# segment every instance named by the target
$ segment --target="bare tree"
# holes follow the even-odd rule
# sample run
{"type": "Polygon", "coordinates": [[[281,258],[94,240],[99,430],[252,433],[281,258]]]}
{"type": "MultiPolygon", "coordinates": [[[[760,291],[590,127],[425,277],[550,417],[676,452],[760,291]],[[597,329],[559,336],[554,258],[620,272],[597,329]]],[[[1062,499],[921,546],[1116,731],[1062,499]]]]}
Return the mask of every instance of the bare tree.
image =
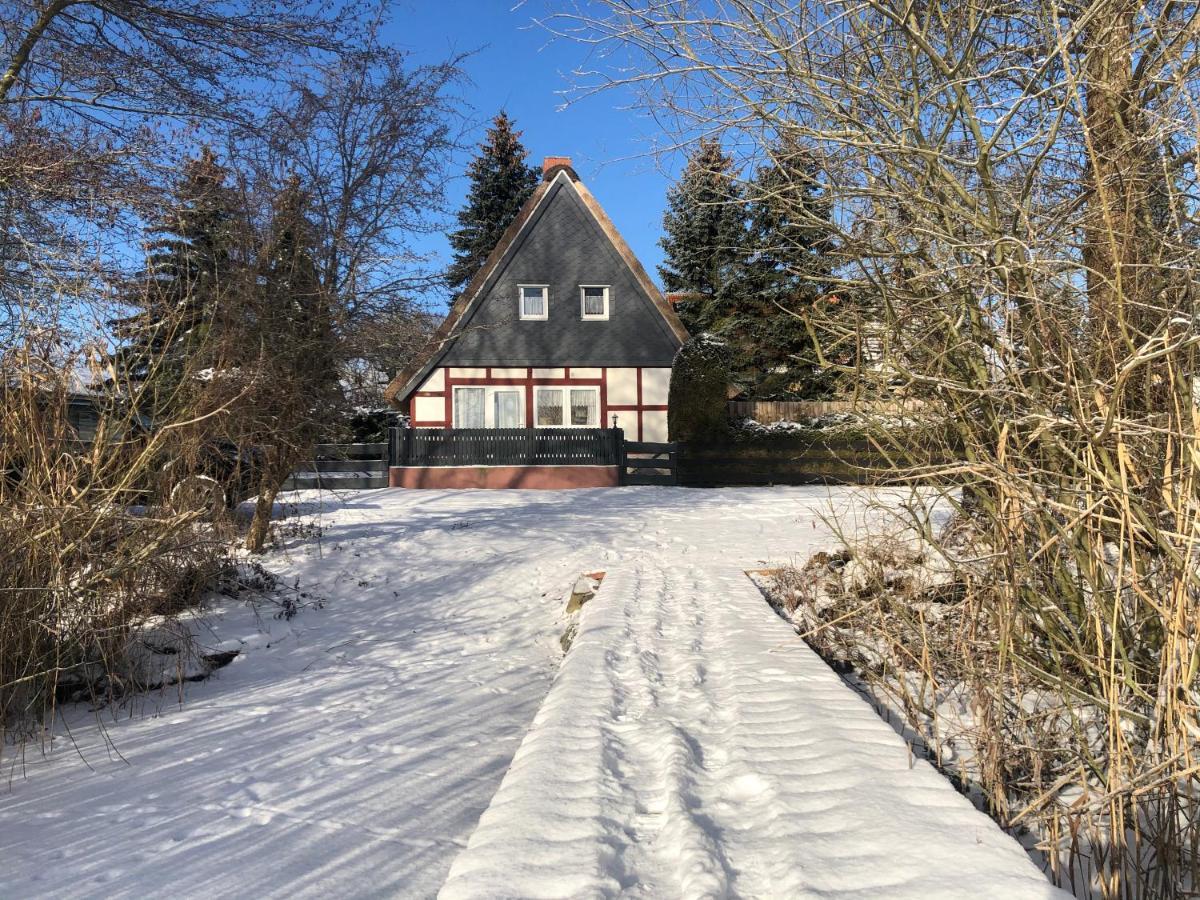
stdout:
{"type": "Polygon", "coordinates": [[[459,114],[451,90],[463,77],[458,56],[436,65],[410,65],[403,53],[388,47],[373,45],[319,67],[292,83],[286,99],[277,105],[267,125],[269,143],[258,160],[278,182],[293,174],[310,186],[312,216],[320,251],[316,261],[323,289],[339,299],[343,323],[403,308],[432,284],[433,273],[423,270],[424,257],[410,246],[414,236],[439,230],[450,157],[458,145],[459,114]]]}
{"type": "Polygon", "coordinates": [[[280,64],[298,52],[344,51],[347,37],[368,14],[371,4],[353,1],[316,3],[288,0],[267,5],[244,0],[213,3],[202,0],[51,0],[47,2],[5,2],[0,8],[0,30],[3,34],[3,68],[0,77],[0,104],[28,107],[32,103],[84,119],[105,130],[121,129],[132,114],[147,120],[169,117],[184,120],[233,118],[247,113],[256,80],[274,77],[280,64]]]}
{"type": "Polygon", "coordinates": [[[0,129],[3,133],[0,182],[0,329],[12,329],[39,313],[42,324],[57,303],[35,303],[39,285],[74,278],[79,299],[101,293],[105,274],[121,265],[130,243],[136,243],[139,215],[169,181],[181,157],[192,149],[197,131],[212,141],[235,125],[260,121],[262,98],[299,68],[349,51],[365,40],[361,23],[377,21],[378,4],[349,0],[313,3],[302,0],[265,4],[245,0],[211,3],[200,0],[49,0],[0,3],[0,129]]]}
{"type": "Polygon", "coordinates": [[[463,77],[458,56],[434,65],[412,65],[405,54],[369,38],[359,50],[297,74],[266,120],[240,132],[236,153],[260,184],[281,184],[295,176],[306,186],[316,269],[321,287],[330,301],[333,325],[340,340],[338,358],[346,403],[330,406],[328,427],[348,407],[378,405],[383,383],[420,349],[432,329],[427,306],[441,288],[439,273],[429,268],[427,256],[414,247],[414,238],[440,229],[450,159],[458,144],[462,119],[453,90],[463,77]]]}
{"type": "MultiPolygon", "coordinates": [[[[150,424],[138,412],[142,381],[122,377],[105,324],[128,312],[113,291],[140,262],[138,249],[147,212],[168,207],[179,161],[205,140],[215,143],[263,118],[264,98],[291,83],[303,67],[323,64],[364,47],[384,3],[227,0],[46,0],[0,3],[0,545],[0,749],[8,735],[53,725],[56,703],[75,692],[103,701],[139,685],[125,664],[135,623],[196,604],[220,570],[232,537],[202,492],[178,491],[180,471],[191,474],[216,440],[246,433],[241,414],[255,399],[256,376],[281,375],[270,345],[230,341],[246,328],[196,329],[204,344],[172,360],[171,402],[155,404],[161,414],[150,424]],[[114,391],[84,398],[99,416],[96,437],[82,442],[68,422],[73,392],[103,376],[115,381],[114,391]]],[[[250,314],[286,333],[298,320],[281,300],[286,273],[244,266],[223,285],[218,319],[250,314]]],[[[177,304],[163,304],[162,334],[181,334],[195,324],[178,316],[177,304]]],[[[276,420],[281,444],[295,445],[304,416],[276,420]]],[[[260,432],[288,410],[263,401],[260,432]]],[[[159,347],[148,347],[148,370],[165,365],[159,347]]],[[[139,295],[130,306],[152,307],[158,298],[139,295]]],[[[283,396],[289,386],[263,376],[283,396]]]]}

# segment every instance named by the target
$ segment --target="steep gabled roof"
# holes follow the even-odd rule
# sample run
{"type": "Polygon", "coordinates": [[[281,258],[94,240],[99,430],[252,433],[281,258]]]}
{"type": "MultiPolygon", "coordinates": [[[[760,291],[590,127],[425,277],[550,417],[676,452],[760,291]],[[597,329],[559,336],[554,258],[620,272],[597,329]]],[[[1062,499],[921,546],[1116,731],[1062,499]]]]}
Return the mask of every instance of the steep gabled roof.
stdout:
{"type": "Polygon", "coordinates": [[[457,298],[447,316],[418,360],[397,374],[386,390],[384,397],[395,406],[402,404],[446,354],[461,332],[459,327],[482,301],[494,276],[502,269],[526,228],[535,220],[540,207],[547,200],[556,184],[567,186],[573,191],[663,319],[670,333],[682,343],[689,336],[673,309],[650,279],[644,269],[595,198],[579,180],[572,168],[560,158],[556,158],[556,165],[546,168],[546,178],[535,190],[491,252],[484,264],[457,298]]]}

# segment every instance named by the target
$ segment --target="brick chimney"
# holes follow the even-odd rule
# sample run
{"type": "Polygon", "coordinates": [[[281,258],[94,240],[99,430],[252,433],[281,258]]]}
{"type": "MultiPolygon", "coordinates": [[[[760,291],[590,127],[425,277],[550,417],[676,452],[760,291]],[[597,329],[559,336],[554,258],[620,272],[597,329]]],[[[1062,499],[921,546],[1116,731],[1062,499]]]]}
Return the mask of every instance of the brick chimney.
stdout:
{"type": "Polygon", "coordinates": [[[544,158],[542,169],[544,181],[550,181],[560,170],[566,170],[573,179],[577,177],[572,167],[572,161],[570,157],[564,156],[548,156],[544,158]]]}

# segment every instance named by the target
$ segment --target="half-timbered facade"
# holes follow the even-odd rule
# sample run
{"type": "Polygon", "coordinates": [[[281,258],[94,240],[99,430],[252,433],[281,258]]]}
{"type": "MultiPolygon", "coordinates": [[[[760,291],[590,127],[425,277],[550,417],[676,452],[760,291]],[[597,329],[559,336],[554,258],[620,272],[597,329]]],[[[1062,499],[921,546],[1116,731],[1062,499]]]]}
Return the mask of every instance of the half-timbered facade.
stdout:
{"type": "Polygon", "coordinates": [[[414,428],[607,428],[615,422],[631,440],[663,441],[667,440],[667,398],[673,357],[687,334],[676,315],[565,157],[550,157],[543,166],[544,179],[450,311],[430,351],[417,364],[400,373],[388,388],[387,399],[408,413],[414,428]]]}

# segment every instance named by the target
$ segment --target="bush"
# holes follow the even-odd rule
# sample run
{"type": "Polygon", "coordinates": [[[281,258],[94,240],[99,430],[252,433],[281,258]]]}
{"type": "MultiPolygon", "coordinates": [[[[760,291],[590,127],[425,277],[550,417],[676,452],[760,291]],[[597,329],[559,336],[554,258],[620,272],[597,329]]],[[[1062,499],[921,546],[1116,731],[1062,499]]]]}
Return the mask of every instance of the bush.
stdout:
{"type": "Polygon", "coordinates": [[[671,441],[715,441],[726,437],[730,431],[727,406],[731,354],[726,343],[705,333],[692,338],[682,346],[675,357],[669,391],[668,426],[671,441]]]}
{"type": "Polygon", "coordinates": [[[194,459],[208,435],[186,426],[199,417],[191,406],[167,426],[150,432],[137,428],[134,406],[109,400],[100,407],[94,440],[81,442],[68,421],[68,388],[75,367],[69,359],[56,371],[51,362],[16,352],[0,353],[0,368],[25,377],[0,381],[0,758],[7,742],[43,732],[53,724],[59,701],[79,697],[101,704],[139,687],[134,635],[150,620],[169,630],[172,617],[198,605],[226,565],[228,538],[220,511],[178,500],[171,488],[173,480],[162,460],[194,459]]]}

